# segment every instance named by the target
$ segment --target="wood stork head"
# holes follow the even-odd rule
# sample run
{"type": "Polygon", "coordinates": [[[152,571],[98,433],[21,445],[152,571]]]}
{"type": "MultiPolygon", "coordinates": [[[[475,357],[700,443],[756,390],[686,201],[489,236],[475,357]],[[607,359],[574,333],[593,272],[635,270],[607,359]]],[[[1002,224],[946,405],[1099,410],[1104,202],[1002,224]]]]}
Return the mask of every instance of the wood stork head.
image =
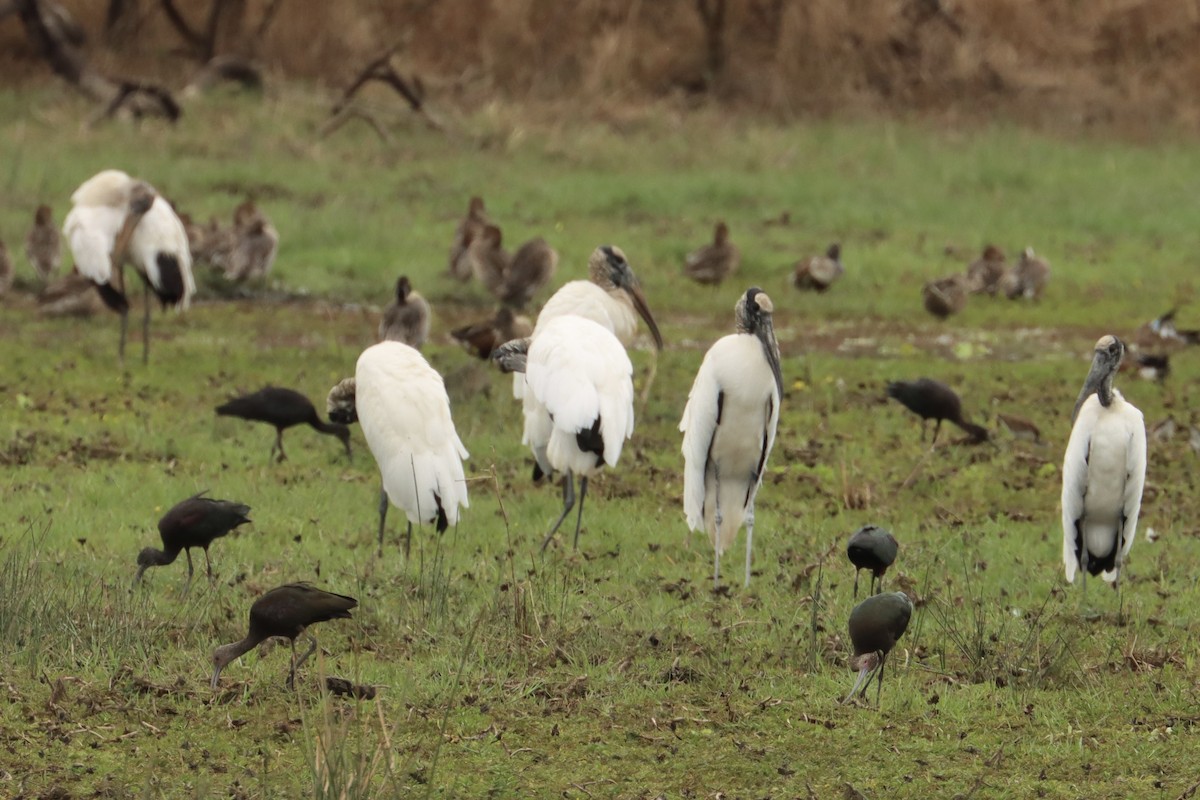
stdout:
{"type": "Polygon", "coordinates": [[[143,181],[130,179],[129,183],[125,186],[127,211],[123,224],[116,237],[111,256],[112,262],[117,265],[123,260],[131,238],[141,219],[150,209],[157,197],[157,193],[152,186],[143,181]]]}
{"type": "Polygon", "coordinates": [[[411,284],[407,276],[400,276],[397,281],[395,289],[395,293],[396,299],[400,304],[404,304],[412,290],[411,284]]]}
{"type": "Polygon", "coordinates": [[[1119,368],[1125,349],[1123,343],[1113,335],[1105,335],[1098,340],[1095,346],[1092,365],[1076,403],[1072,415],[1072,422],[1077,417],[1080,408],[1091,394],[1096,393],[1102,406],[1107,407],[1113,402],[1113,378],[1119,368]]]}
{"type": "Polygon", "coordinates": [[[329,418],[332,422],[347,425],[358,421],[356,406],[356,381],[354,377],[344,379],[332,388],[327,397],[326,407],[329,418]]]}
{"type": "Polygon", "coordinates": [[[649,327],[658,350],[663,350],[663,339],[649,308],[639,283],[623,252],[619,247],[610,245],[600,245],[589,258],[589,277],[591,281],[607,291],[620,290],[628,296],[634,307],[649,327]]]}
{"type": "Polygon", "coordinates": [[[758,287],[750,287],[739,299],[735,307],[735,317],[738,332],[754,335],[760,340],[767,360],[771,367],[780,397],[783,393],[779,349],[773,328],[773,304],[769,296],[758,287]]]}

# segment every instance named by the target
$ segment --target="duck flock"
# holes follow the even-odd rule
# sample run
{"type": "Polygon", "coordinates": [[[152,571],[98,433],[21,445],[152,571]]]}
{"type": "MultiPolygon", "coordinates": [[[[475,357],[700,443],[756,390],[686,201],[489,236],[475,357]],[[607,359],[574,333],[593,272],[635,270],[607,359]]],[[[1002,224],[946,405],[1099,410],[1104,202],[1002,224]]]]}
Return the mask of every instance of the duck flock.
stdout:
{"type": "MultiPolygon", "coordinates": [[[[635,427],[633,368],[626,351],[643,321],[660,351],[664,341],[628,258],[619,246],[600,245],[587,260],[587,277],[560,285],[532,321],[527,314],[531,300],[556,274],[560,255],[540,237],[524,243],[510,255],[481,198],[473,197],[454,234],[446,272],[457,280],[479,280],[499,305],[492,317],[451,331],[465,349],[513,376],[513,397],[520,402],[535,479],[560,476],[563,507],[546,529],[543,552],[574,511],[574,541],[577,547],[589,480],[617,462],[635,427]]],[[[288,388],[270,387],[217,405],[215,413],[265,423],[277,429],[268,460],[284,460],[283,432],[301,424],[338,439],[350,456],[350,425],[359,424],[380,473],[378,541],[382,554],[388,509],[394,505],[407,517],[406,555],[416,525],[455,526],[469,505],[464,461],[470,457],[456,431],[443,378],[419,352],[430,333],[430,305],[402,275],[378,325],[379,342],[361,352],[353,374],[329,389],[324,421],[307,397],[288,388]]],[[[62,232],[75,268],[46,303],[83,288],[120,316],[119,355],[123,361],[131,293],[123,278],[129,264],[144,282],[143,359],[148,359],[150,294],[164,307],[186,308],[196,290],[192,265],[205,262],[233,282],[264,277],[274,259],[279,237],[264,214],[248,201],[235,209],[232,228],[195,226],[145,181],[108,169],[87,180],[74,192],[62,232]]],[[[721,558],[745,528],[744,583],[751,583],[755,501],[775,442],[783,385],[771,296],[753,285],[735,296],[732,333],[711,344],[695,377],[681,420],[685,515],[688,528],[706,532],[713,546],[713,581],[721,584],[721,558]]],[[[1073,426],[1064,459],[1062,495],[1063,556],[1066,579],[1097,574],[1115,587],[1135,537],[1146,468],[1146,432],[1142,415],[1113,385],[1125,355],[1125,343],[1110,334],[1100,338],[1072,415],[1073,426]]],[[[885,529],[868,525],[849,538],[846,555],[856,570],[870,569],[872,595],[854,607],[848,625],[858,677],[847,701],[881,679],[885,659],[907,627],[914,605],[904,592],[882,593],[883,576],[899,555],[898,541],[885,529]]],[[[301,582],[275,587],[252,603],[247,637],[213,651],[213,688],[227,665],[268,637],[287,638],[293,647],[288,682],[317,645],[307,629],[316,623],[349,616],[358,601],[301,582]],[[303,634],[312,639],[308,651],[298,658],[294,642],[303,634]]],[[[925,308],[940,318],[960,311],[971,293],[1036,301],[1046,283],[1050,266],[1028,248],[1011,268],[999,247],[989,246],[965,272],[929,282],[921,290],[925,308]]],[[[176,504],[158,522],[163,548],[147,547],[138,554],[135,587],[147,568],[172,564],[183,551],[192,580],[191,548],[203,548],[210,578],[209,546],[250,519],[248,505],[199,494],[176,504]]],[[[965,419],[958,395],[947,385],[924,378],[889,383],[886,393],[923,419],[935,421],[934,442],[945,420],[968,433],[962,444],[988,441],[988,430],[965,419]]],[[[738,272],[740,255],[723,220],[715,228],[713,242],[686,256],[683,273],[701,284],[718,285],[738,272]]],[[[61,243],[49,206],[40,206],[25,248],[40,281],[48,285],[59,267],[61,243]]],[[[844,272],[839,243],[793,267],[797,289],[827,292],[844,272]]],[[[12,284],[11,260],[0,249],[0,288],[12,284]]],[[[1152,332],[1163,339],[1176,332],[1168,313],[1152,332]]],[[[1026,422],[1010,417],[1002,421],[1016,433],[1026,422]]]]}

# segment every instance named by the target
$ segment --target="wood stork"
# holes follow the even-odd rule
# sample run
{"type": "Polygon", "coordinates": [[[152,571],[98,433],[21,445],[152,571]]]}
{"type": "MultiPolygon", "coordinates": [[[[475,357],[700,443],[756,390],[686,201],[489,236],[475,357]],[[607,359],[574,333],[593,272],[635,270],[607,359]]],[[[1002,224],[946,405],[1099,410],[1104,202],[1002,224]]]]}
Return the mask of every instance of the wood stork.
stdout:
{"type": "Polygon", "coordinates": [[[687,255],[683,271],[686,276],[703,285],[718,285],[727,277],[735,273],[740,265],[740,253],[736,245],[729,241],[729,232],[727,224],[723,221],[718,221],[714,229],[713,242],[698,249],[687,255]]]}
{"type": "Polygon", "coordinates": [[[301,658],[296,659],[295,640],[314,624],[340,618],[352,618],[350,611],[359,605],[355,598],[318,589],[307,583],[293,583],[274,588],[256,599],[250,607],[248,633],[242,640],[215,648],[212,658],[213,674],[210,683],[212,690],[218,687],[221,673],[228,664],[269,638],[278,637],[289,639],[293,652],[286,686],[293,689],[296,671],[317,648],[317,639],[309,632],[310,646],[301,658]]]}
{"type": "Polygon", "coordinates": [[[468,281],[472,275],[471,263],[468,257],[468,249],[472,240],[490,223],[482,198],[475,196],[470,198],[467,214],[457,225],[449,255],[447,274],[461,281],[468,281]]]}
{"type": "Polygon", "coordinates": [[[47,205],[42,204],[36,209],[33,225],[26,236],[25,249],[26,256],[41,281],[46,284],[57,271],[61,262],[61,236],[57,227],[54,223],[52,209],[47,205]]]}
{"type": "Polygon", "coordinates": [[[218,415],[236,417],[247,420],[264,422],[276,427],[277,436],[269,455],[269,463],[278,454],[278,463],[284,461],[287,457],[283,447],[283,431],[294,426],[307,425],[321,433],[334,436],[343,443],[348,460],[351,456],[351,450],[349,430],[345,425],[334,422],[326,423],[319,418],[315,408],[305,395],[288,388],[268,386],[253,393],[232,399],[214,409],[218,415]]]}
{"type": "Polygon", "coordinates": [[[980,257],[969,265],[966,272],[967,290],[973,294],[986,294],[993,297],[999,289],[1007,271],[1006,257],[1002,249],[990,244],[985,247],[980,257]]]}
{"type": "Polygon", "coordinates": [[[778,347],[773,330],[773,303],[759,287],[750,287],[735,304],[736,333],[720,338],[707,352],[695,379],[678,429],[683,432],[684,478],[684,509],[690,530],[706,530],[714,547],[713,579],[719,585],[721,555],[733,542],[740,527],[746,526],[745,586],[750,584],[755,500],[775,438],[782,392],[782,381],[778,347]]]}
{"type": "Polygon", "coordinates": [[[609,329],[589,319],[571,314],[552,319],[529,339],[508,342],[492,356],[505,371],[523,372],[525,381],[526,439],[543,474],[562,472],[563,510],[543,540],[541,550],[545,549],[575,504],[574,477],[580,476],[579,508],[574,542],[577,549],[588,479],[605,465],[616,466],[625,440],[631,436],[634,427],[632,365],[622,344],[609,329]]]}
{"type": "Polygon", "coordinates": [[[889,531],[874,525],[866,525],[855,532],[850,538],[847,545],[847,557],[855,567],[854,597],[857,597],[858,576],[860,569],[870,569],[872,574],[870,591],[874,595],[876,579],[882,587],[882,578],[888,569],[894,562],[898,553],[898,543],[889,531]]]}
{"type": "Polygon", "coordinates": [[[394,300],[384,309],[378,331],[378,338],[382,341],[398,341],[417,349],[421,347],[428,338],[431,320],[431,310],[429,304],[421,294],[413,290],[410,282],[407,276],[400,276],[396,283],[394,300]]]}
{"type": "Polygon", "coordinates": [[[968,422],[963,417],[960,398],[951,388],[940,382],[927,378],[922,378],[916,381],[893,381],[888,383],[886,390],[888,396],[898,401],[908,409],[922,418],[922,441],[924,441],[927,422],[930,418],[936,420],[933,443],[936,443],[942,421],[949,421],[969,434],[971,443],[979,443],[988,441],[989,437],[988,431],[981,426],[968,422]]]}
{"type": "Polygon", "coordinates": [[[144,282],[143,363],[148,363],[149,291],[153,291],[164,306],[187,308],[195,291],[187,235],[182,223],[169,204],[148,184],[117,170],[105,170],[84,182],[72,195],[73,208],[65,219],[63,231],[73,255],[77,270],[95,283],[105,304],[121,315],[119,354],[123,364],[129,305],[123,275],[123,264],[127,255],[144,282]]]}
{"type": "Polygon", "coordinates": [[[442,376],[413,348],[400,342],[385,341],[366,349],[358,359],[354,378],[344,380],[331,390],[326,402],[331,419],[345,423],[358,421],[381,472],[382,484],[379,506],[379,555],[382,550],[389,500],[405,511],[408,523],[405,551],[407,557],[411,544],[413,523],[434,523],[439,533],[458,522],[459,509],[469,506],[463,463],[469,455],[456,432],[442,376]]]}
{"type": "Polygon", "coordinates": [[[494,315],[488,319],[452,330],[450,335],[470,353],[481,359],[488,360],[496,348],[508,341],[527,337],[532,334],[533,325],[527,316],[516,314],[511,308],[503,307],[496,311],[494,315]]]}
{"type": "Polygon", "coordinates": [[[1118,589],[1122,565],[1134,542],[1144,484],[1147,459],[1146,431],[1142,413],[1113,387],[1113,380],[1123,356],[1124,344],[1114,336],[1105,335],[1096,342],[1091,368],[1072,412],[1073,424],[1063,464],[1062,513],[1064,540],[1063,555],[1067,582],[1073,582],[1077,569],[1082,569],[1086,588],[1086,574],[1099,575],[1118,589]]]}
{"type": "Polygon", "coordinates": [[[907,628],[913,609],[912,602],[904,592],[876,594],[855,606],[850,615],[848,629],[855,652],[850,665],[859,671],[857,679],[849,694],[842,702],[847,704],[858,692],[865,693],[870,684],[870,675],[874,672],[877,679],[877,706],[881,690],[884,664],[888,655],[907,628]]]}
{"type": "Polygon", "coordinates": [[[204,550],[208,577],[211,581],[213,577],[209,555],[209,547],[213,541],[224,536],[241,525],[251,522],[247,515],[251,510],[249,506],[235,502],[204,497],[205,492],[201,492],[176,504],[159,520],[158,527],[164,550],[146,546],[137,556],[138,570],[132,584],[137,585],[148,567],[169,565],[175,561],[180,551],[184,551],[187,558],[188,568],[187,587],[191,583],[194,571],[190,551],[195,546],[204,550]]]}
{"type": "Polygon", "coordinates": [[[844,273],[844,267],[840,259],[840,243],[831,243],[823,256],[816,256],[804,259],[796,263],[793,274],[793,284],[797,289],[823,292],[829,289],[844,273]]]}

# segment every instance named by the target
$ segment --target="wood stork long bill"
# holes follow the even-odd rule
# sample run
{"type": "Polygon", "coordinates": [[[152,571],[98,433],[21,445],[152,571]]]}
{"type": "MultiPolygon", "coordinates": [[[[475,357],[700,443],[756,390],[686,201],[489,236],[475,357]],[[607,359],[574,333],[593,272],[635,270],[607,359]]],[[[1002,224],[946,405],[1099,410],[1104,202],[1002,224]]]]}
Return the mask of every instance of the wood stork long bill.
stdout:
{"type": "Polygon", "coordinates": [[[1124,344],[1114,336],[1106,335],[1096,342],[1092,365],[1072,413],[1073,424],[1063,464],[1062,513],[1064,540],[1063,557],[1067,582],[1073,582],[1078,568],[1086,574],[1099,575],[1118,589],[1122,565],[1134,542],[1144,484],[1147,459],[1146,431],[1142,413],[1113,387],[1113,380],[1123,356],[1124,344]]]}
{"type": "Polygon", "coordinates": [[[512,341],[498,348],[493,357],[504,371],[525,372],[525,444],[531,446],[540,469],[546,474],[563,472],[563,510],[541,543],[543,552],[575,504],[574,477],[580,476],[579,508],[574,542],[578,543],[588,478],[605,465],[616,466],[625,440],[631,436],[634,427],[632,365],[618,338],[607,328],[587,318],[567,314],[550,320],[529,339],[512,341]]]}
{"type": "Polygon", "coordinates": [[[451,408],[441,375],[413,348],[400,342],[386,341],[367,348],[358,359],[354,378],[346,379],[330,390],[326,406],[331,420],[345,424],[358,421],[381,472],[382,484],[379,505],[379,554],[382,550],[389,500],[404,510],[409,524],[405,552],[407,558],[411,546],[412,524],[434,523],[439,533],[458,522],[459,509],[469,506],[462,460],[470,457],[456,431],[451,415],[451,408]]]}
{"type": "Polygon", "coordinates": [[[149,291],[153,291],[163,305],[186,309],[195,290],[188,239],[184,226],[168,202],[149,185],[118,170],[104,170],[83,183],[72,195],[73,208],[65,219],[63,229],[79,272],[95,283],[105,304],[121,315],[119,354],[123,364],[129,307],[122,268],[127,255],[144,282],[143,363],[148,362],[149,291]]]}
{"type": "Polygon", "coordinates": [[[772,324],[773,303],[759,287],[751,287],[740,297],[735,308],[737,333],[723,337],[709,349],[696,376],[679,428],[684,434],[682,450],[685,460],[684,485],[684,508],[690,530],[706,529],[714,547],[714,583],[719,584],[721,555],[732,543],[743,523],[747,530],[746,545],[745,585],[750,583],[755,500],[775,438],[782,390],[780,359],[772,324]]]}

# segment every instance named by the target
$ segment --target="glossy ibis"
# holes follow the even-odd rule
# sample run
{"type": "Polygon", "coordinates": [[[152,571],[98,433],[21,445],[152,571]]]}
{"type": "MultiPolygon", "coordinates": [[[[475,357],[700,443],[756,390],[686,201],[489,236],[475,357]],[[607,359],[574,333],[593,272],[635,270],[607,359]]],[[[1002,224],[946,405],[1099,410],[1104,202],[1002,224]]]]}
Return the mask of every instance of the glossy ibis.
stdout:
{"type": "Polygon", "coordinates": [[[718,221],[714,229],[713,242],[687,254],[684,266],[684,274],[694,281],[703,285],[716,285],[737,271],[740,265],[740,251],[729,239],[729,229],[724,221],[718,221]]]}
{"type": "Polygon", "coordinates": [[[874,525],[867,525],[860,528],[850,537],[847,548],[847,557],[855,567],[854,597],[857,596],[859,570],[868,569],[872,572],[870,592],[875,594],[875,581],[878,579],[881,590],[883,576],[896,559],[898,552],[898,543],[889,531],[874,525]]]}
{"type": "Polygon", "coordinates": [[[924,441],[927,421],[932,418],[936,423],[932,443],[936,443],[942,421],[949,421],[969,434],[971,443],[980,443],[988,440],[988,431],[981,426],[968,422],[963,418],[960,398],[951,388],[940,382],[927,378],[922,378],[916,381],[894,381],[888,383],[886,391],[888,396],[898,401],[908,409],[922,418],[922,441],[924,441]]]}
{"type": "Polygon", "coordinates": [[[73,207],[65,219],[63,231],[74,257],[76,269],[94,283],[106,305],[121,315],[119,354],[122,364],[128,324],[129,303],[124,282],[123,265],[127,256],[144,282],[143,363],[148,362],[149,292],[153,291],[163,307],[171,306],[186,309],[195,290],[190,250],[185,229],[169,203],[148,184],[117,170],[105,170],[82,184],[71,197],[73,207]]]}
{"type": "Polygon", "coordinates": [[[315,624],[334,619],[352,617],[350,612],[358,603],[356,599],[318,589],[307,583],[291,583],[270,590],[257,599],[250,608],[248,635],[241,640],[214,649],[212,660],[214,669],[210,684],[212,690],[217,688],[221,672],[228,664],[270,637],[287,638],[291,643],[292,657],[286,686],[293,689],[296,671],[317,648],[317,639],[306,629],[315,624]],[[301,658],[296,658],[295,639],[306,632],[311,645],[301,658]]]}
{"type": "Polygon", "coordinates": [[[525,372],[526,439],[543,474],[562,472],[563,510],[541,543],[543,552],[575,504],[574,478],[580,476],[579,508],[574,542],[577,548],[588,478],[606,464],[616,466],[624,441],[632,435],[634,421],[632,365],[619,339],[607,328],[582,316],[566,315],[550,320],[528,340],[517,340],[500,347],[493,356],[504,371],[525,372]]]}
{"type": "Polygon", "coordinates": [[[209,547],[213,541],[224,536],[241,525],[251,522],[248,516],[251,507],[240,503],[203,497],[207,490],[184,500],[172,507],[159,521],[158,527],[164,549],[144,548],[137,557],[138,569],[132,585],[136,587],[148,567],[169,565],[175,561],[180,551],[184,551],[188,562],[187,584],[189,588],[194,573],[190,550],[194,547],[202,548],[206,558],[207,574],[211,582],[213,576],[209,554],[209,547]]]}
{"type": "Polygon", "coordinates": [[[998,247],[994,245],[987,245],[983,251],[980,257],[970,264],[966,272],[967,290],[973,294],[986,294],[993,297],[1000,287],[1007,270],[1007,264],[1004,252],[998,247]]]}
{"type": "Polygon", "coordinates": [[[1072,583],[1077,569],[1082,569],[1086,588],[1086,574],[1099,575],[1118,589],[1122,565],[1135,540],[1147,460],[1146,430],[1142,413],[1114,388],[1113,380],[1123,356],[1124,346],[1115,336],[1105,335],[1096,342],[1091,368],[1072,412],[1073,425],[1064,458],[1062,497],[1065,576],[1072,583]]]}
{"type": "Polygon", "coordinates": [[[844,267],[840,259],[840,243],[832,243],[823,256],[816,256],[804,259],[796,263],[793,274],[793,284],[797,289],[823,292],[829,289],[844,273],[844,267]]]}
{"type": "Polygon", "coordinates": [[[53,220],[53,212],[49,206],[42,204],[36,210],[33,225],[27,235],[25,242],[25,255],[41,281],[47,284],[57,271],[61,262],[61,235],[53,220]]]}
{"type": "Polygon", "coordinates": [[[469,280],[472,275],[471,263],[468,257],[468,249],[472,241],[490,221],[484,207],[484,201],[478,195],[470,198],[467,212],[456,228],[449,255],[448,274],[461,281],[469,280]]]}
{"type": "Polygon", "coordinates": [[[873,672],[877,680],[877,706],[881,690],[884,664],[888,655],[906,630],[912,614],[913,606],[908,596],[903,591],[873,595],[854,607],[850,615],[848,627],[854,653],[850,666],[860,672],[853,687],[842,703],[847,703],[858,693],[865,693],[870,684],[870,676],[873,672]]]}
{"type": "Polygon", "coordinates": [[[434,523],[440,533],[458,522],[459,509],[469,506],[463,464],[468,454],[456,432],[443,379],[414,348],[399,342],[382,342],[366,349],[357,360],[355,376],[337,384],[327,396],[327,409],[331,419],[345,422],[358,421],[382,475],[382,488],[379,501],[379,552],[381,556],[389,501],[405,511],[408,522],[405,552],[407,558],[411,544],[412,524],[434,523]]]}
{"type": "Polygon", "coordinates": [[[413,290],[410,282],[407,276],[400,276],[396,283],[394,299],[384,310],[378,331],[379,341],[398,341],[417,349],[423,345],[428,338],[431,321],[431,310],[429,304],[421,294],[413,290]]]}
{"type": "Polygon", "coordinates": [[[773,304],[769,297],[756,286],[742,294],[735,306],[736,333],[721,338],[710,347],[695,378],[679,428],[684,433],[682,449],[685,461],[684,482],[684,509],[690,530],[706,530],[714,547],[713,583],[719,585],[719,566],[721,554],[732,545],[740,526],[746,525],[745,586],[750,584],[755,500],[776,435],[782,389],[779,351],[773,329],[773,304]]]}
{"type": "Polygon", "coordinates": [[[278,463],[286,459],[282,437],[285,429],[306,424],[321,433],[337,437],[343,444],[348,460],[351,455],[351,450],[349,429],[344,425],[333,422],[326,423],[319,418],[313,405],[305,395],[291,389],[268,386],[253,393],[232,399],[216,408],[217,415],[231,416],[247,420],[264,422],[276,428],[277,436],[270,452],[268,462],[273,459],[278,450],[278,463]]]}

